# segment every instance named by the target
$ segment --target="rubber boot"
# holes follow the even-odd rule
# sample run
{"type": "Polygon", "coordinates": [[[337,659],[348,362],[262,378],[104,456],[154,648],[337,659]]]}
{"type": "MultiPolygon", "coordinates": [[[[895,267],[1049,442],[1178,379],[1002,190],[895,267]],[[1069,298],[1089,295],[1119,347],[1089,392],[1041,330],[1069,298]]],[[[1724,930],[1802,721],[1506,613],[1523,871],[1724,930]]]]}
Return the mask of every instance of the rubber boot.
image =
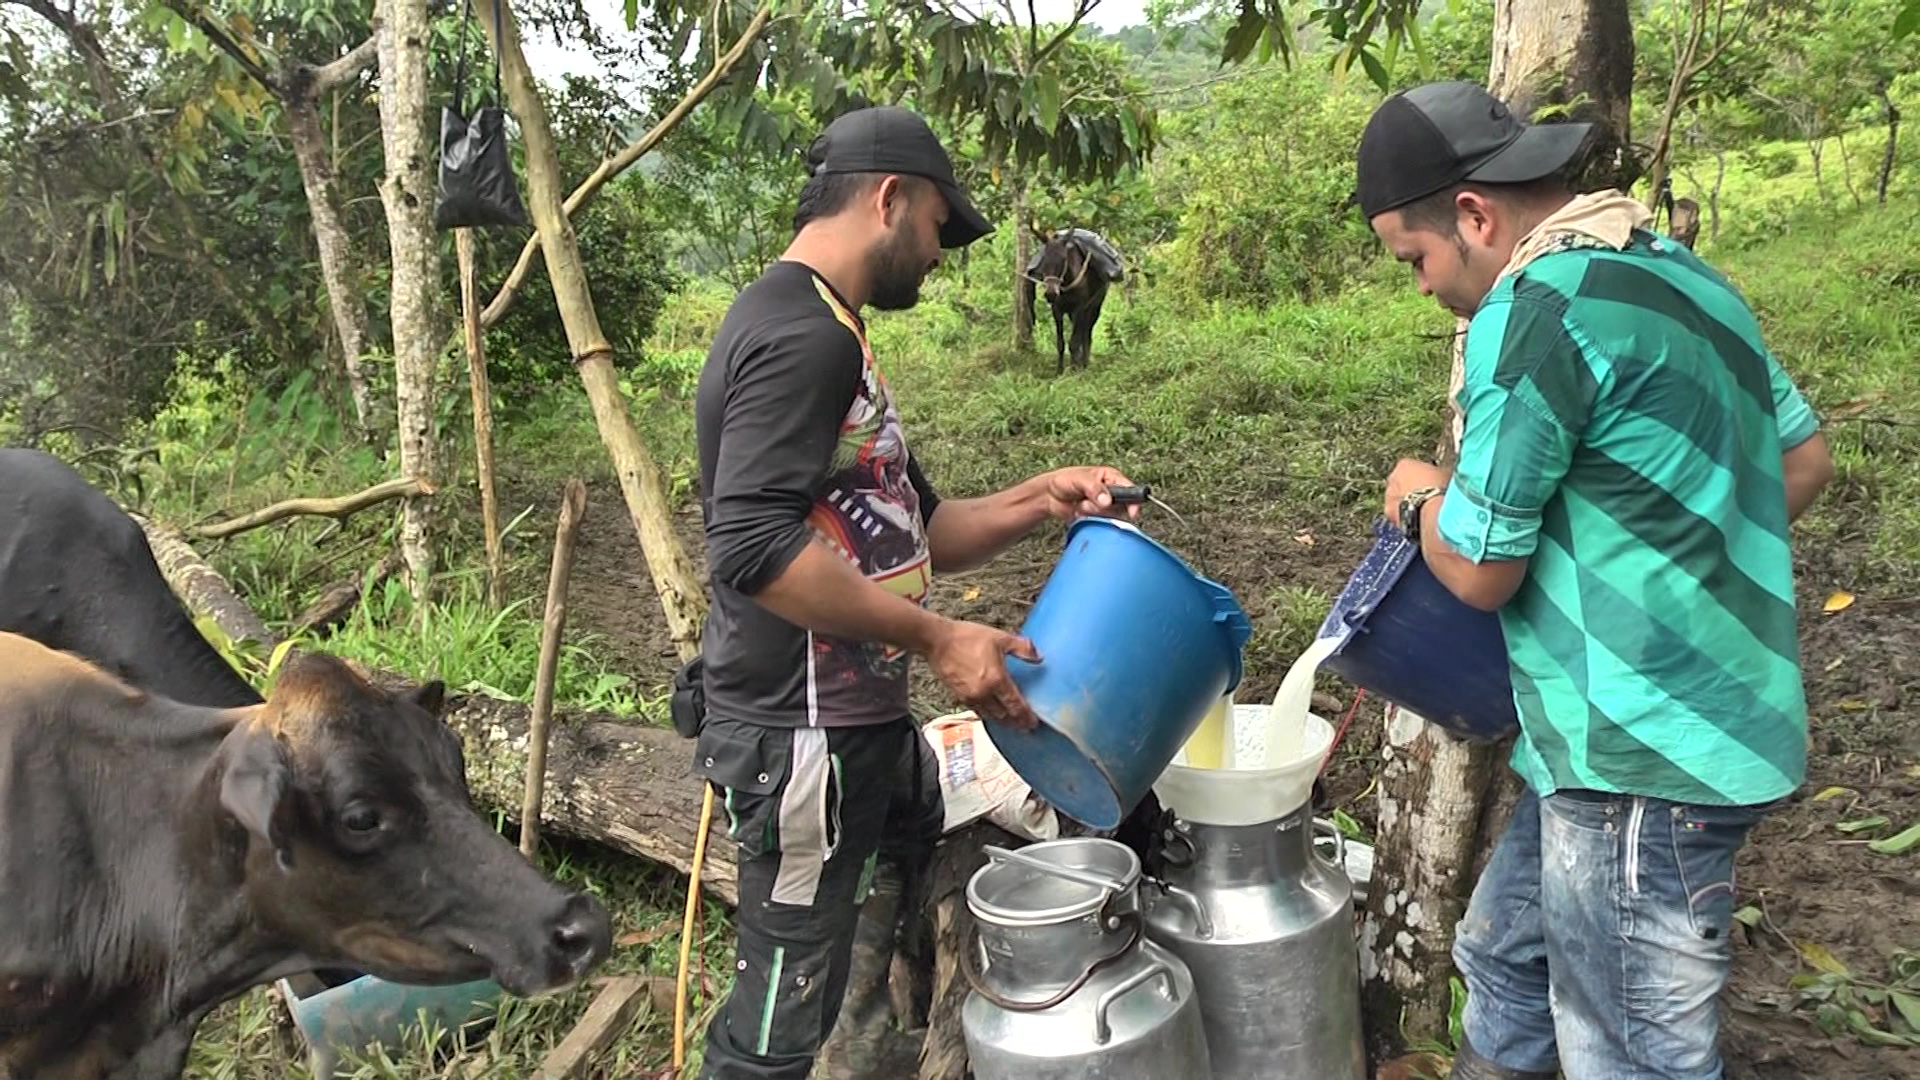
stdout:
{"type": "Polygon", "coordinates": [[[877,860],[870,891],[862,905],[857,919],[846,992],[836,1025],[817,1056],[812,1076],[817,1080],[846,1080],[887,1075],[892,1011],[888,987],[901,892],[897,871],[882,857],[877,860]]]}
{"type": "Polygon", "coordinates": [[[1557,1069],[1544,1072],[1528,1072],[1509,1069],[1481,1055],[1473,1049],[1463,1036],[1448,1076],[1448,1080],[1556,1080],[1559,1074],[1557,1069]]]}

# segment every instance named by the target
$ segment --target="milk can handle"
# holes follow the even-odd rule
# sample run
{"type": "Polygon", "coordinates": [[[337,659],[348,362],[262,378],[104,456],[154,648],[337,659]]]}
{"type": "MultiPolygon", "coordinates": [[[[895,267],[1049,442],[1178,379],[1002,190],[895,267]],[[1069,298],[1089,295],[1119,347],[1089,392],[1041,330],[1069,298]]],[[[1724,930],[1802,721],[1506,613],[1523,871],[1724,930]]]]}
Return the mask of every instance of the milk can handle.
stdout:
{"type": "Polygon", "coordinates": [[[1178,992],[1171,968],[1160,958],[1152,957],[1149,965],[1101,995],[1095,1004],[1095,1039],[1097,1044],[1105,1045],[1112,1037],[1108,1013],[1110,1006],[1127,993],[1139,987],[1156,976],[1164,976],[1169,997],[1175,997],[1178,992]]]}
{"type": "Polygon", "coordinates": [[[1159,887],[1164,894],[1180,903],[1188,912],[1193,919],[1198,936],[1202,938],[1211,938],[1214,934],[1212,924],[1198,896],[1190,890],[1177,885],[1160,882],[1159,887]]]}
{"type": "MultiPolygon", "coordinates": [[[[1332,859],[1328,860],[1322,855],[1321,859],[1345,873],[1345,837],[1336,824],[1328,819],[1313,818],[1313,831],[1331,836],[1335,843],[1335,853],[1332,859]]],[[[1315,855],[1319,854],[1316,844],[1314,849],[1315,855]]]]}

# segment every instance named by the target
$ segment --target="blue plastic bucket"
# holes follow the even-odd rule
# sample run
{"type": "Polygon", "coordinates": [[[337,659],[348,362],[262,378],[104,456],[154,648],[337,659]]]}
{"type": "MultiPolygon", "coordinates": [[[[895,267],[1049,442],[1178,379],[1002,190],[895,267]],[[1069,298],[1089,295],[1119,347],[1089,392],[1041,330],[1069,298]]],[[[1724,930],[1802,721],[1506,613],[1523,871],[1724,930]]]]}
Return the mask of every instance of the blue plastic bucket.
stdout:
{"type": "Polygon", "coordinates": [[[1518,731],[1518,722],[1504,637],[1497,614],[1469,607],[1441,584],[1401,530],[1383,517],[1375,522],[1376,543],[1349,580],[1320,629],[1318,637],[1345,636],[1346,642],[1321,665],[1324,669],[1459,736],[1477,742],[1495,742],[1518,731]]]}
{"type": "Polygon", "coordinates": [[[1096,830],[1113,829],[1139,803],[1215,702],[1238,685],[1251,624],[1228,588],[1195,574],[1181,559],[1126,521],[1082,517],[1068,528],[1065,548],[1021,629],[1043,657],[1038,665],[1009,657],[1009,673],[1043,724],[1025,733],[988,718],[985,726],[998,751],[1037,795],[1061,812],[1096,830]]]}

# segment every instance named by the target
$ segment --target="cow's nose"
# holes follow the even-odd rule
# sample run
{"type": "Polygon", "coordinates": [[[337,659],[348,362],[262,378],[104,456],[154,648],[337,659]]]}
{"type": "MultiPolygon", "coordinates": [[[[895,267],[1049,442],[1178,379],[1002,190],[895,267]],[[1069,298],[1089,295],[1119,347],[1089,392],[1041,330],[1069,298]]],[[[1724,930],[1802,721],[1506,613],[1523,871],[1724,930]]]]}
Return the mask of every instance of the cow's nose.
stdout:
{"type": "Polygon", "coordinates": [[[561,910],[550,931],[549,946],[555,958],[578,973],[582,973],[607,955],[611,947],[611,931],[610,918],[605,908],[586,894],[575,893],[561,910]]]}

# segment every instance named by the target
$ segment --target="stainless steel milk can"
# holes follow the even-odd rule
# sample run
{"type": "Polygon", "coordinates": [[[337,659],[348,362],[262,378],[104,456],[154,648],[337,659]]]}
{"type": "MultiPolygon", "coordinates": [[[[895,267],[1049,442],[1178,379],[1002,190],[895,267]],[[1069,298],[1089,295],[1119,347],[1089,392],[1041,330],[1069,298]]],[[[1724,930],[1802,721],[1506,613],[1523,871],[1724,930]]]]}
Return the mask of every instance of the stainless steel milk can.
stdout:
{"type": "Polygon", "coordinates": [[[969,880],[966,899],[975,921],[975,936],[962,953],[962,967],[972,989],[963,1007],[963,1031],[974,1074],[979,1080],[1213,1077],[1193,981],[1184,963],[1144,935],[1139,901],[1140,859],[1129,847],[1108,839],[1077,837],[1032,844],[1014,852],[988,847],[990,861],[969,880]]]}
{"type": "Polygon", "coordinates": [[[1333,829],[1313,820],[1309,804],[1278,820],[1252,825],[1201,825],[1171,815],[1158,887],[1147,886],[1144,913],[1150,939],[1167,947],[1187,964],[1197,988],[1215,1078],[1357,1078],[1367,1076],[1360,1013],[1358,952],[1354,935],[1351,885],[1344,872],[1337,847],[1333,863],[1313,850],[1315,828],[1333,829]]]}

